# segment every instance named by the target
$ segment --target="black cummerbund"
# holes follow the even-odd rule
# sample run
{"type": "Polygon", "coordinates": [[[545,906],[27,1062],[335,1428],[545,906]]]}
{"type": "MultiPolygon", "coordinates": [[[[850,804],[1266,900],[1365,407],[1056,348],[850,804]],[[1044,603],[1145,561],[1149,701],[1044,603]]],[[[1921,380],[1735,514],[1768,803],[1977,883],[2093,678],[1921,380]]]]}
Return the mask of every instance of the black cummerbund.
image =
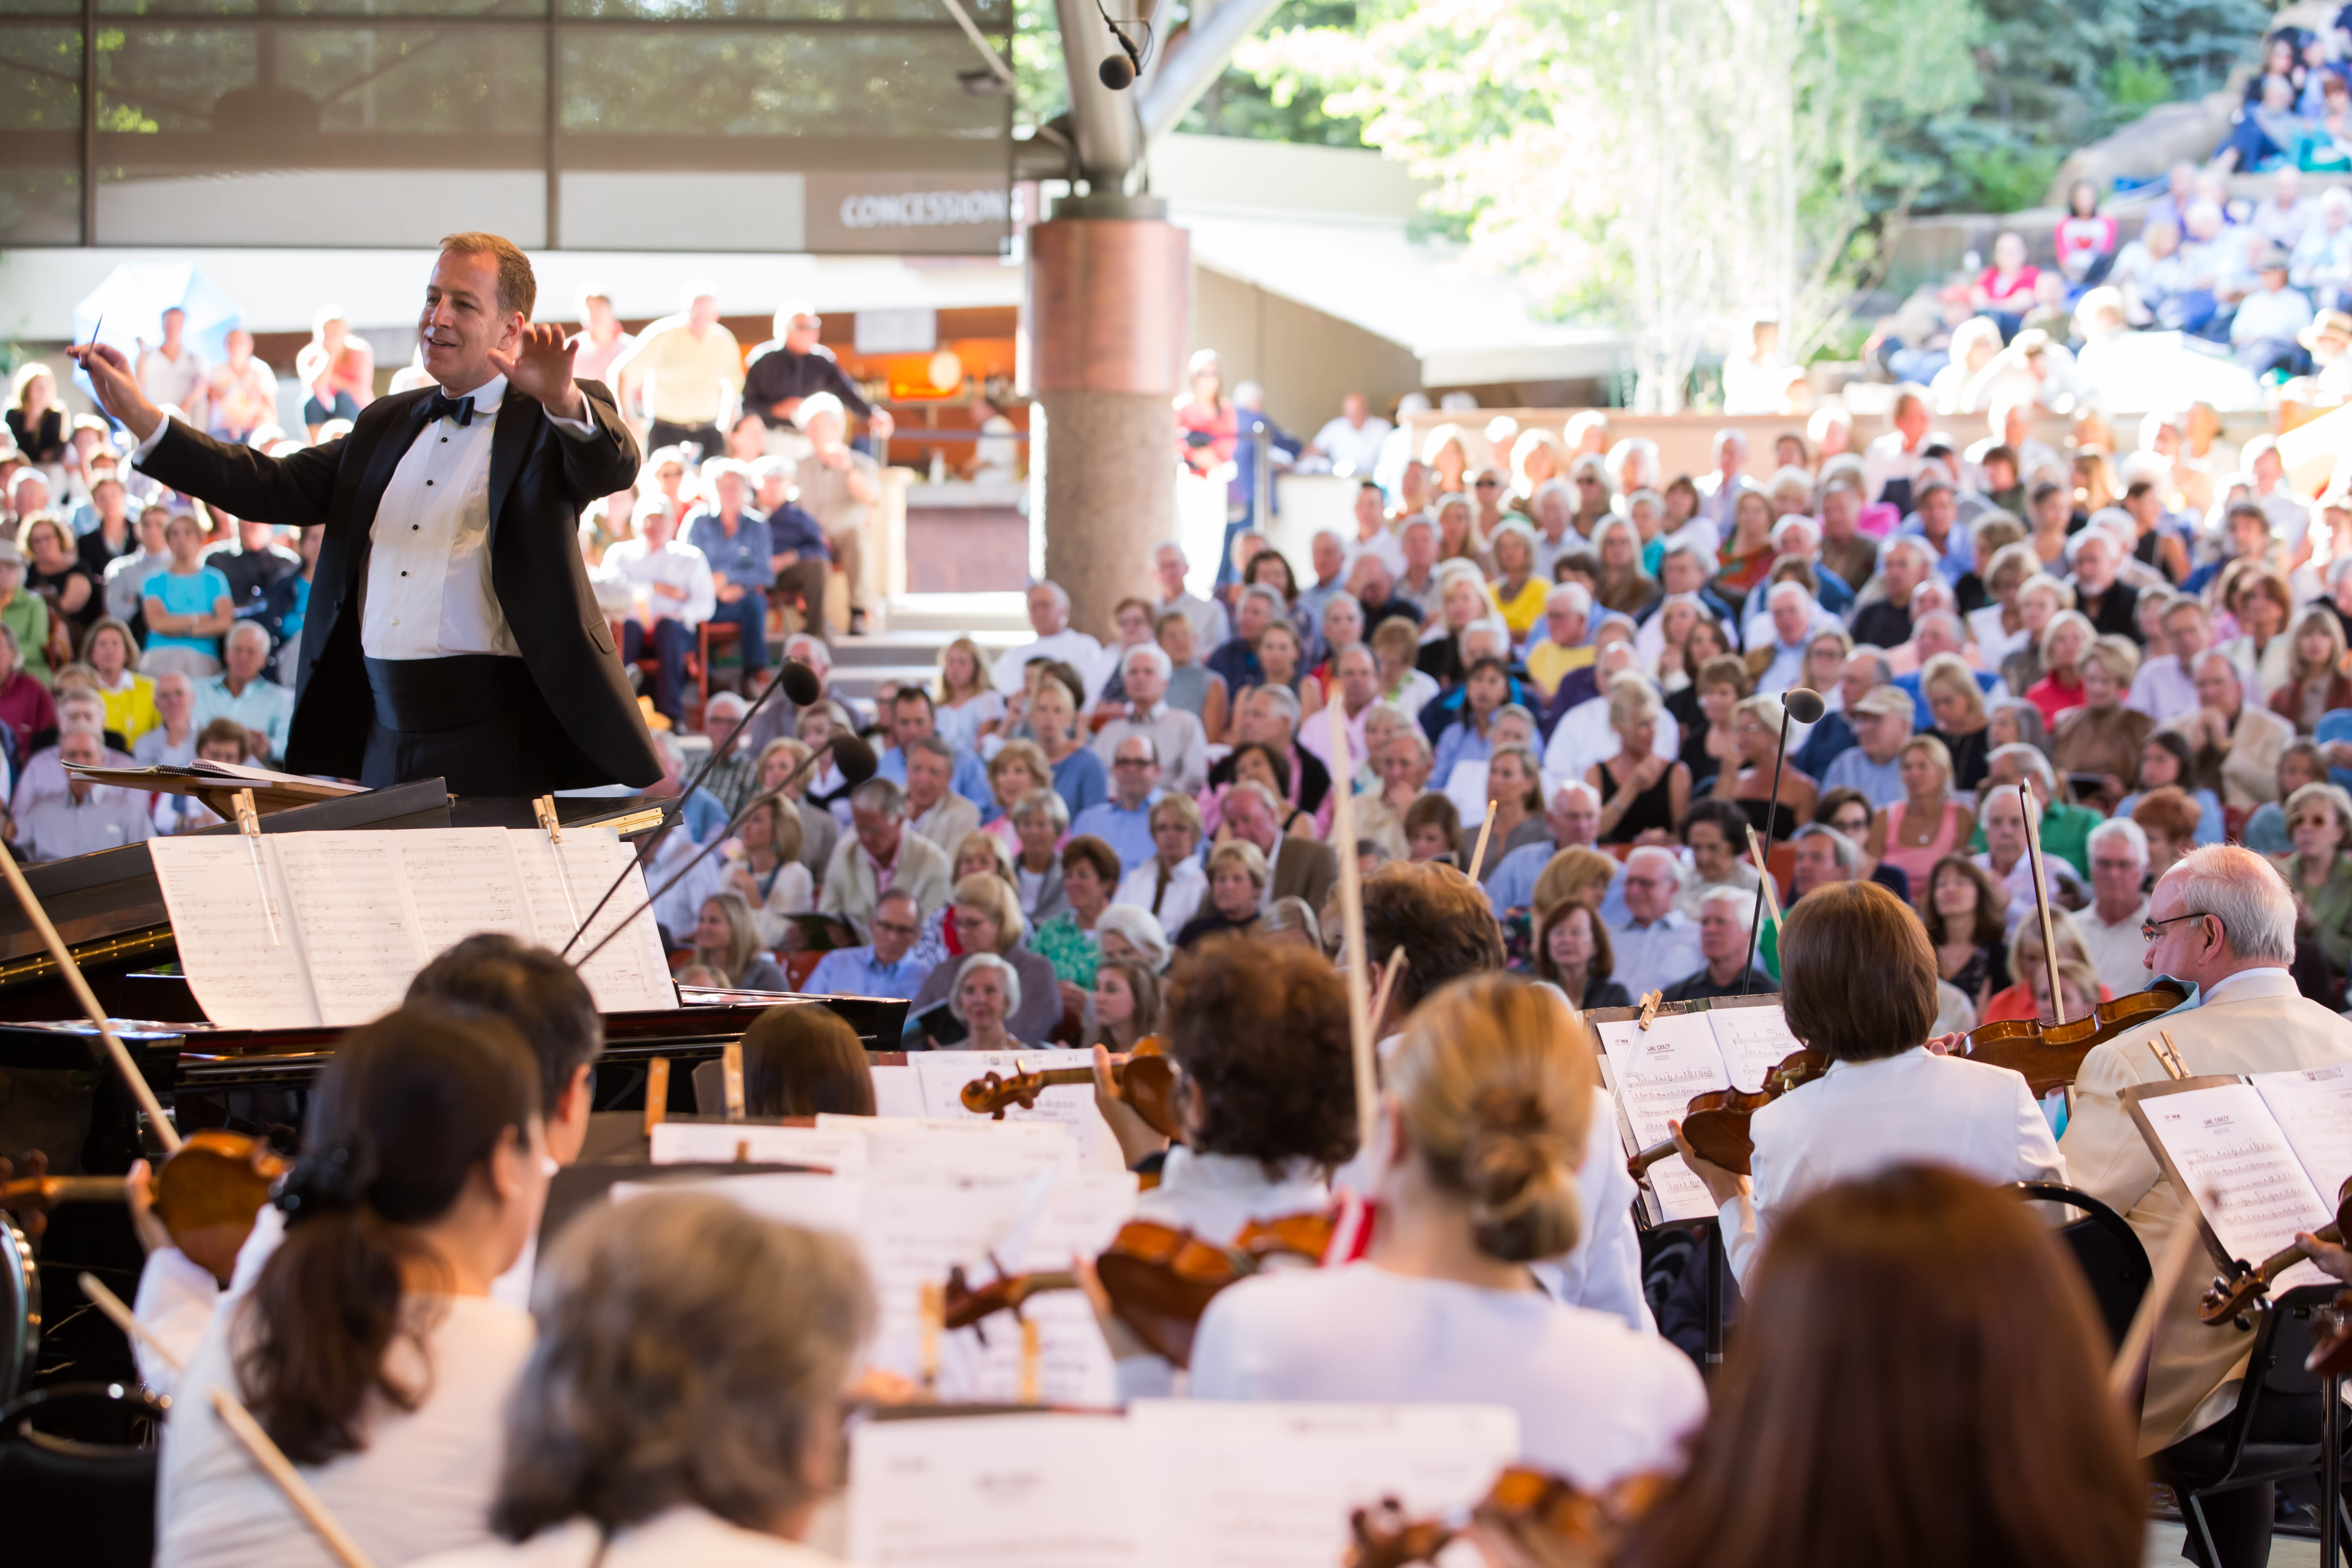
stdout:
{"type": "Polygon", "coordinates": [[[453,730],[489,722],[535,694],[535,683],[525,660],[518,657],[471,654],[423,659],[381,659],[371,657],[364,660],[374,703],[374,721],[389,730],[411,733],[453,730]]]}

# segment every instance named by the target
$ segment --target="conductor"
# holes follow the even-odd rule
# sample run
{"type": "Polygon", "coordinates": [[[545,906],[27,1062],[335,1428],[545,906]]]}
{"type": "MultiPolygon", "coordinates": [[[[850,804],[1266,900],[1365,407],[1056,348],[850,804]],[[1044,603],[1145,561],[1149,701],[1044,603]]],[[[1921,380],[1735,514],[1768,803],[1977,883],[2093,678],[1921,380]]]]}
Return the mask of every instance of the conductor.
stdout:
{"type": "Polygon", "coordinates": [[[536,281],[523,251],[503,237],[478,232],[448,236],[426,284],[419,330],[425,367],[437,385],[380,398],[362,411],[350,435],[278,458],[215,440],[150,403],[118,350],[95,345],[72,350],[107,409],[138,438],[134,464],[159,482],[253,521],[325,527],[305,625],[285,765],[295,772],[358,778],[371,788],[438,775],[457,795],[534,795],[561,788],[655,783],[663,770],[586,576],[575,531],[586,503],[635,484],[640,456],[607,388],[572,379],[572,350],[560,328],[530,325],[536,281]]]}

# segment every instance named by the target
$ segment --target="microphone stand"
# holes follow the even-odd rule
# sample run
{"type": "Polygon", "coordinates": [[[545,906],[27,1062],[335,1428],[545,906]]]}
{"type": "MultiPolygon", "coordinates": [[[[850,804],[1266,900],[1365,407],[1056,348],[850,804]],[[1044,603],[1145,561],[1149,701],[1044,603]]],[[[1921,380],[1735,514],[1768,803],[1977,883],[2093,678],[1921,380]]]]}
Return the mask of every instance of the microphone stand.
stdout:
{"type": "Polygon", "coordinates": [[[642,869],[653,847],[716,765],[728,755],[752,719],[783,684],[787,673],[794,669],[807,670],[814,680],[815,673],[803,663],[787,658],[781,661],[775,672],[724,738],[711,748],[711,752],[672,805],[662,808],[662,819],[656,828],[646,834],[630,868],[625,868],[585,916],[557,956],[564,956],[623,885],[630,869],[642,869]]]}
{"type": "MultiPolygon", "coordinates": [[[[1776,750],[1770,795],[1768,799],[1764,840],[1768,851],[1772,837],[1771,829],[1780,807],[1778,797],[1791,715],[1790,698],[1801,694],[1815,711],[1811,722],[1819,721],[1822,704],[1818,695],[1806,689],[1794,688],[1781,696],[1782,710],[1776,750]]],[[[1759,867],[1759,878],[1753,906],[1748,952],[1743,956],[1739,996],[1748,995],[1756,968],[1766,880],[1769,872],[1759,867]]]]}
{"type": "MultiPolygon", "coordinates": [[[[743,823],[764,805],[782,799],[792,784],[825,757],[833,753],[839,742],[862,740],[844,731],[836,731],[776,787],[755,795],[709,841],[702,845],[694,856],[646,900],[645,903],[621,921],[583,956],[572,962],[575,970],[585,966],[639,916],[646,912],[720,846],[731,838],[743,823]]],[[[867,752],[866,776],[872,777],[871,754],[867,752]]],[[[585,921],[572,938],[575,943],[587,928],[585,921]]],[[[616,890],[629,872],[625,868],[613,890],[616,890]]],[[[563,953],[568,953],[572,943],[567,943],[563,953]]]]}

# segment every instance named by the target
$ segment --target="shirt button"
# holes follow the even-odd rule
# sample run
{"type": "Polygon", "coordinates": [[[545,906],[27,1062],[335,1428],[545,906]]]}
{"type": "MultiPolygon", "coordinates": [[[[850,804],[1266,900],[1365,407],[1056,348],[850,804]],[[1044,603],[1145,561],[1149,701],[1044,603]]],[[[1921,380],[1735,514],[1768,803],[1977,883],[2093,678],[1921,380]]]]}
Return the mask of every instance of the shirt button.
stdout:
{"type": "Polygon", "coordinates": [[[408,576],[409,573],[404,569],[400,574],[404,578],[408,576]]]}
{"type": "Polygon", "coordinates": [[[428,488],[433,487],[434,481],[428,479],[426,482],[428,488]]]}

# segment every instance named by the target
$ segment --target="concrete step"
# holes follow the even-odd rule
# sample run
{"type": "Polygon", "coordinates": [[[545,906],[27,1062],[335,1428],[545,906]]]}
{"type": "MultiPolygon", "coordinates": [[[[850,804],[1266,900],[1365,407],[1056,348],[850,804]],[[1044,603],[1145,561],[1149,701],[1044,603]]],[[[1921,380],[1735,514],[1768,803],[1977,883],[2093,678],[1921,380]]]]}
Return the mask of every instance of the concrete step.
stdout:
{"type": "Polygon", "coordinates": [[[888,601],[882,618],[890,634],[938,633],[942,643],[958,636],[971,636],[982,640],[994,636],[1003,647],[1031,637],[1024,595],[1015,591],[952,594],[915,594],[895,596],[888,601]]]}

